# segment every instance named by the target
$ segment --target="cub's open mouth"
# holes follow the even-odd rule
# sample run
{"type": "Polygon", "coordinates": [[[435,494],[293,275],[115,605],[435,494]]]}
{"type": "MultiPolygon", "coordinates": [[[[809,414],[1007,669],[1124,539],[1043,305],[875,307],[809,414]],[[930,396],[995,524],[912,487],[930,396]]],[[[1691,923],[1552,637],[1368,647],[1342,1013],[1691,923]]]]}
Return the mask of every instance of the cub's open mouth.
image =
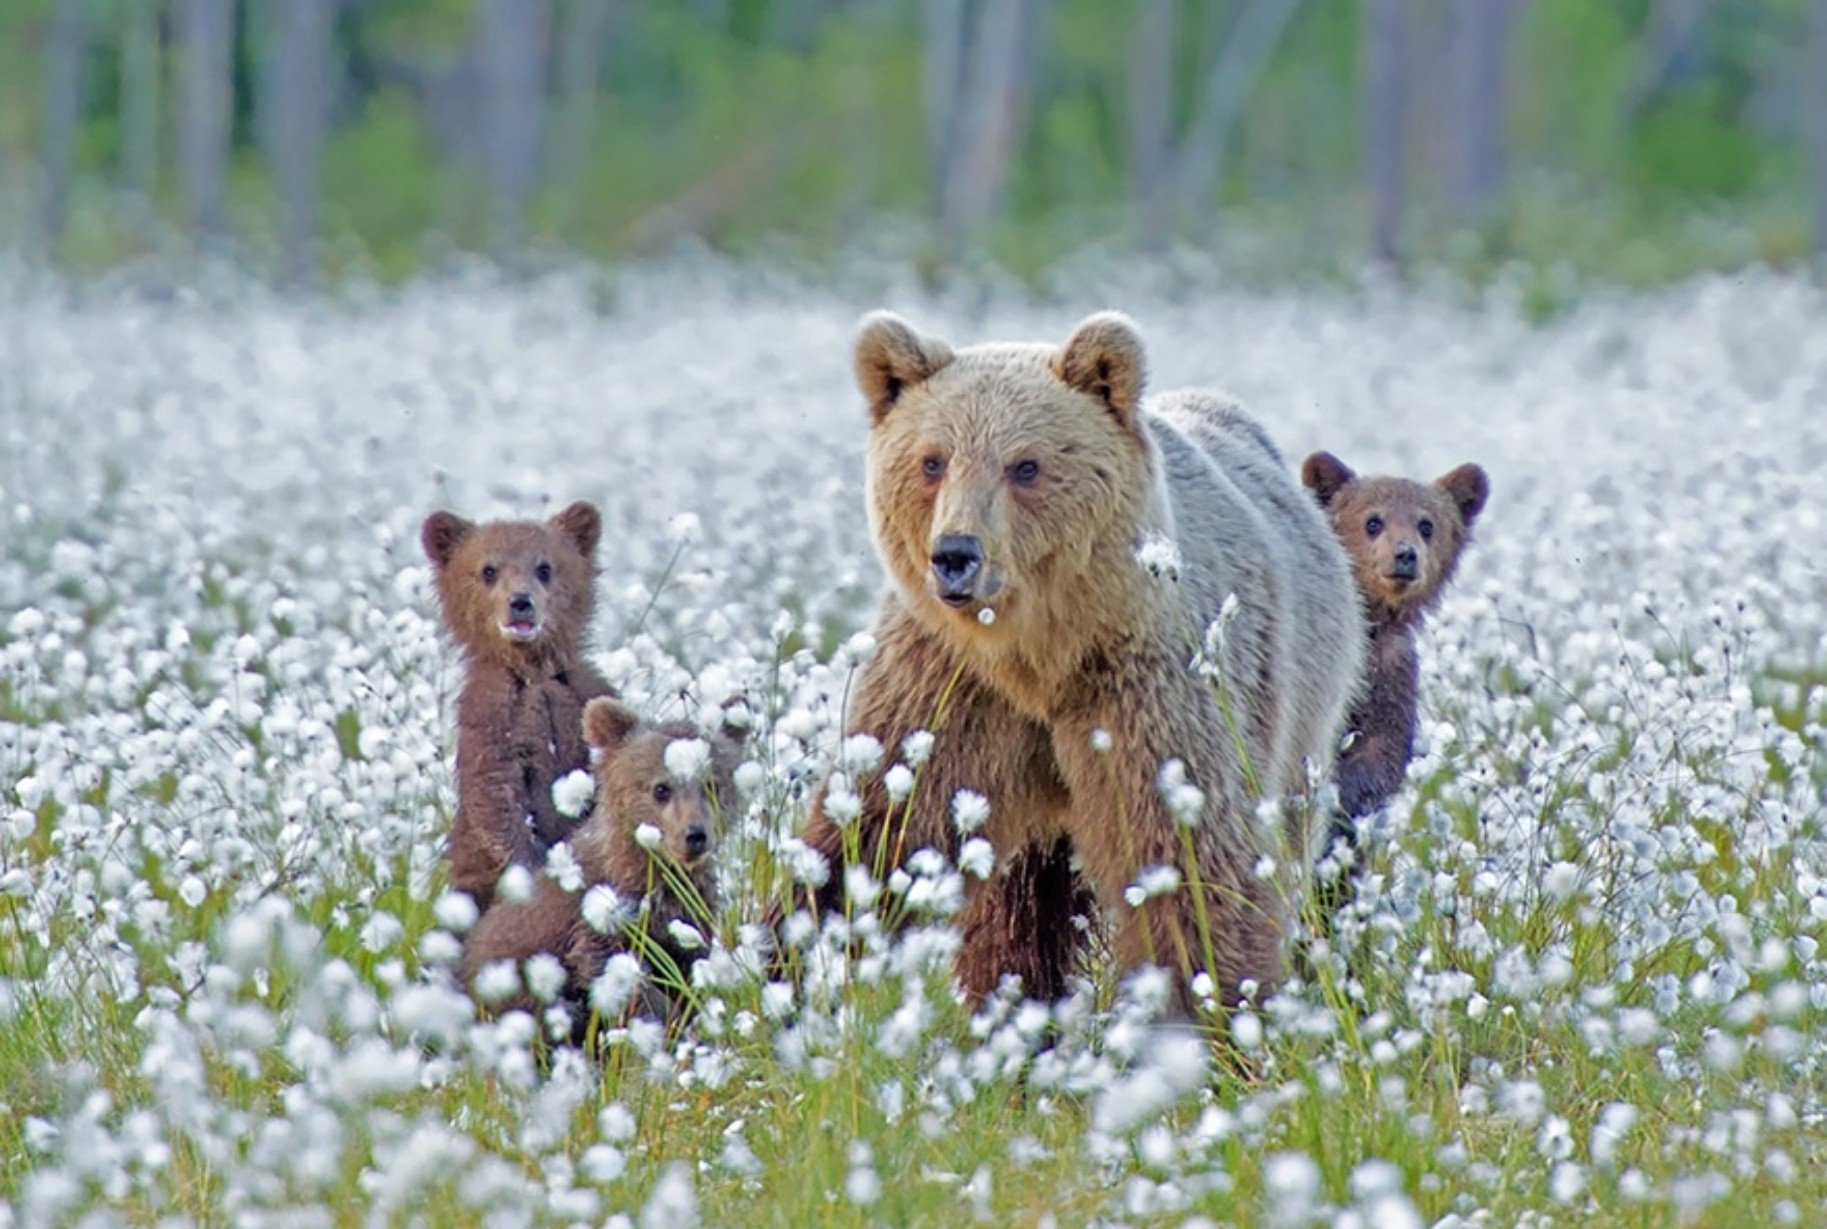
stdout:
{"type": "Polygon", "coordinates": [[[514,620],[501,625],[501,632],[507,639],[523,642],[529,642],[538,638],[541,633],[541,625],[537,622],[529,620],[514,620]]]}
{"type": "Polygon", "coordinates": [[[977,599],[972,594],[947,594],[941,596],[940,600],[949,607],[955,610],[965,610],[974,605],[977,599]]]}

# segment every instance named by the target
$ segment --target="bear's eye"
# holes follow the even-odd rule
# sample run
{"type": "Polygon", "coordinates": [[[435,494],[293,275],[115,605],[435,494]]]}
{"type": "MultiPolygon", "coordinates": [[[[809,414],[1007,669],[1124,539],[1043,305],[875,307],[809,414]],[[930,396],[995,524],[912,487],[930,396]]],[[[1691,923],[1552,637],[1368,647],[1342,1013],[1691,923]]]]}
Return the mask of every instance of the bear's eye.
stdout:
{"type": "Polygon", "coordinates": [[[1031,486],[1036,482],[1040,474],[1041,467],[1038,461],[1031,459],[1024,459],[1011,466],[1009,470],[1009,476],[1012,482],[1020,486],[1031,486]]]}
{"type": "Polygon", "coordinates": [[[1420,537],[1425,541],[1431,541],[1434,531],[1434,525],[1431,519],[1424,518],[1419,521],[1417,526],[1420,537]]]}
{"type": "Polygon", "coordinates": [[[1365,531],[1369,537],[1374,538],[1380,535],[1384,527],[1383,519],[1379,516],[1371,515],[1365,523],[1365,531]]]}
{"type": "Polygon", "coordinates": [[[550,585],[553,575],[553,569],[551,563],[542,561],[536,566],[535,575],[540,585],[550,585]]]}
{"type": "Polygon", "coordinates": [[[481,573],[483,582],[487,585],[493,585],[497,580],[499,576],[499,569],[493,564],[484,566],[481,573]]]}
{"type": "Polygon", "coordinates": [[[922,471],[925,478],[930,481],[936,481],[942,476],[945,470],[945,463],[943,459],[937,456],[927,456],[922,463],[922,471]]]}
{"type": "Polygon", "coordinates": [[[663,805],[671,799],[673,790],[669,783],[662,782],[653,786],[652,795],[655,802],[663,805]]]}

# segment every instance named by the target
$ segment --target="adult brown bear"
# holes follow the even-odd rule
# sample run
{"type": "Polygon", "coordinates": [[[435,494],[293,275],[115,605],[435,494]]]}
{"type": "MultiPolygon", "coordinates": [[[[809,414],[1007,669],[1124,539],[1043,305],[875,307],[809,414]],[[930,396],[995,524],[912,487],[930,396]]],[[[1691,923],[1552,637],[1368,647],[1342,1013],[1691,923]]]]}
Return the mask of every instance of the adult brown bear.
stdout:
{"type": "Polygon", "coordinates": [[[841,908],[847,856],[881,871],[888,860],[927,845],[955,855],[961,844],[951,811],[959,789],[985,796],[997,870],[966,897],[958,971],[967,992],[980,999],[1011,973],[1038,998],[1062,993],[1076,952],[1071,916],[1087,886],[1116,917],[1115,952],[1125,970],[1153,962],[1175,971],[1179,1011],[1192,1010],[1191,974],[1204,969],[1227,1005],[1248,981],[1267,994],[1282,977],[1287,926],[1306,889],[1319,826],[1305,805],[1259,819],[1262,800],[1300,793],[1330,770],[1344,714],[1362,676],[1365,631],[1347,560],[1326,519],[1253,420],[1219,395],[1191,391],[1143,401],[1144,345],[1126,317],[1104,313],[1085,320],[1064,346],[990,344],[957,351],[889,314],[866,319],[855,351],[858,380],[869,405],[868,500],[876,546],[891,580],[874,625],[878,648],[859,677],[849,725],[893,751],[919,729],[937,739],[910,795],[896,802],[880,780],[840,783],[846,805],[834,806],[831,781],[817,798],[804,838],[833,865],[816,903],[841,908]]]}

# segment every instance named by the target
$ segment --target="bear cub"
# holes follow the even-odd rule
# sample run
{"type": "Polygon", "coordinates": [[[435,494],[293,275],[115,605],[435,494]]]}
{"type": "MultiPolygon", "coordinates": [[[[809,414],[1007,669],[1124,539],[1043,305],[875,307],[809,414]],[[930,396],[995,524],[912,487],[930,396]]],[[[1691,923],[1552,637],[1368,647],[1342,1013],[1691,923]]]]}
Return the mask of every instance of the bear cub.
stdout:
{"type": "Polygon", "coordinates": [[[577,501],[546,521],[505,521],[478,525],[447,511],[434,512],[423,523],[421,541],[434,570],[444,623],[463,653],[467,676],[458,702],[457,809],[447,844],[451,888],[469,894],[482,912],[488,909],[500,878],[510,865],[541,867],[549,847],[566,837],[575,823],[558,809],[551,794],[554,782],[590,762],[582,736],[582,714],[588,701],[614,691],[580,653],[593,614],[600,515],[592,504],[577,501]]]}
{"type": "Polygon", "coordinates": [[[499,898],[482,917],[464,945],[458,976],[478,999],[477,978],[491,965],[512,961],[514,989],[483,1004],[490,1012],[541,1011],[542,999],[563,1006],[570,1015],[572,1041],[580,1041],[590,1010],[590,988],[613,955],[627,950],[640,959],[650,979],[638,1001],[641,1013],[666,1019],[678,1010],[669,968],[650,958],[657,947],[685,979],[704,948],[673,923],[703,932],[719,903],[713,867],[724,829],[739,807],[733,779],[747,731],[727,722],[720,733],[705,735],[687,723],[650,724],[621,702],[606,697],[593,700],[584,711],[583,730],[592,751],[596,792],[593,810],[569,838],[579,874],[568,887],[548,873],[536,872],[532,898],[523,902],[499,898]],[[563,986],[539,986],[527,963],[543,953],[556,958],[564,973],[563,986]],[[589,898],[599,884],[611,890],[589,898]],[[629,933],[639,926],[644,942],[629,933]]]}
{"type": "Polygon", "coordinates": [[[1463,464],[1429,484],[1396,477],[1360,477],[1329,452],[1316,452],[1304,461],[1301,480],[1327,511],[1348,556],[1364,602],[1370,640],[1365,685],[1348,718],[1346,739],[1335,769],[1342,813],[1335,818],[1327,846],[1340,838],[1356,848],[1357,821],[1379,809],[1401,786],[1412,754],[1417,722],[1418,678],[1417,635],[1453,575],[1490,490],[1486,474],[1477,464],[1463,464]]]}

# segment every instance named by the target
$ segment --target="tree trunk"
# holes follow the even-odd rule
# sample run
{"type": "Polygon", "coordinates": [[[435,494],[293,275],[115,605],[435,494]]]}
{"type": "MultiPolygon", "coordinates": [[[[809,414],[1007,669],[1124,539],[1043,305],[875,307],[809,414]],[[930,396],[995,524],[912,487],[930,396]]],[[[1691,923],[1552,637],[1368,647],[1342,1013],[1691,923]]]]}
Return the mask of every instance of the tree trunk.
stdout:
{"type": "Polygon", "coordinates": [[[181,167],[192,231],[203,242],[221,241],[227,234],[225,179],[231,135],[233,24],[233,0],[179,0],[178,42],[181,48],[179,143],[181,167]]]}
{"type": "Polygon", "coordinates": [[[615,9],[613,0],[570,0],[564,15],[557,58],[558,118],[551,161],[552,179],[564,181],[574,192],[581,190],[592,152],[603,65],[615,9]]]}
{"type": "Polygon", "coordinates": [[[1173,105],[1177,44],[1176,32],[1178,0],[1141,0],[1129,53],[1129,142],[1131,193],[1137,231],[1143,247],[1159,249],[1167,238],[1174,145],[1173,105]]]}
{"type": "Polygon", "coordinates": [[[86,24],[84,9],[88,0],[57,0],[52,10],[44,48],[43,75],[44,101],[43,165],[44,187],[41,222],[46,250],[55,250],[66,226],[70,192],[74,176],[82,106],[82,72],[86,24]]]}
{"type": "Polygon", "coordinates": [[[332,17],[330,0],[265,0],[267,37],[270,41],[262,85],[269,156],[281,204],[282,277],[290,283],[308,282],[315,275],[319,214],[319,170],[326,123],[332,17]]]}
{"type": "Polygon", "coordinates": [[[1182,223],[1189,223],[1196,212],[1210,200],[1228,160],[1231,146],[1248,104],[1299,6],[1300,0],[1246,0],[1233,29],[1205,74],[1199,102],[1185,142],[1185,151],[1175,178],[1174,208],[1182,223]]]}
{"type": "Polygon", "coordinates": [[[1804,99],[1805,121],[1812,173],[1814,244],[1818,262],[1823,272],[1827,274],[1827,0],[1810,0],[1804,71],[1804,99]]]}
{"type": "Polygon", "coordinates": [[[1407,100],[1406,92],[1408,0],[1366,0],[1362,14],[1364,114],[1363,166],[1370,203],[1373,257],[1392,268],[1399,268],[1402,260],[1402,221],[1405,203],[1407,100]]]}
{"type": "Polygon", "coordinates": [[[1457,94],[1450,122],[1457,136],[1451,199],[1455,217],[1461,221],[1487,222],[1504,191],[1507,163],[1508,95],[1508,48],[1514,13],[1514,0],[1454,0],[1452,70],[1457,94]]]}
{"type": "Polygon", "coordinates": [[[1026,120],[1034,67],[1041,0],[982,0],[970,32],[957,123],[957,140],[940,190],[939,239],[943,252],[952,256],[963,250],[1000,203],[1026,120]]]}
{"type": "Polygon", "coordinates": [[[481,61],[483,155],[491,202],[490,243],[497,256],[506,255],[522,243],[526,210],[537,186],[546,85],[546,60],[550,17],[548,0],[483,0],[476,47],[481,61]]]}
{"type": "Polygon", "coordinates": [[[923,10],[925,31],[924,90],[928,171],[935,203],[943,199],[959,137],[960,93],[963,88],[970,13],[967,0],[925,0],[923,10]]]}
{"type": "Polygon", "coordinates": [[[148,228],[154,216],[161,146],[162,62],[159,23],[160,0],[124,0],[121,56],[120,109],[122,164],[135,223],[148,228]]]}

